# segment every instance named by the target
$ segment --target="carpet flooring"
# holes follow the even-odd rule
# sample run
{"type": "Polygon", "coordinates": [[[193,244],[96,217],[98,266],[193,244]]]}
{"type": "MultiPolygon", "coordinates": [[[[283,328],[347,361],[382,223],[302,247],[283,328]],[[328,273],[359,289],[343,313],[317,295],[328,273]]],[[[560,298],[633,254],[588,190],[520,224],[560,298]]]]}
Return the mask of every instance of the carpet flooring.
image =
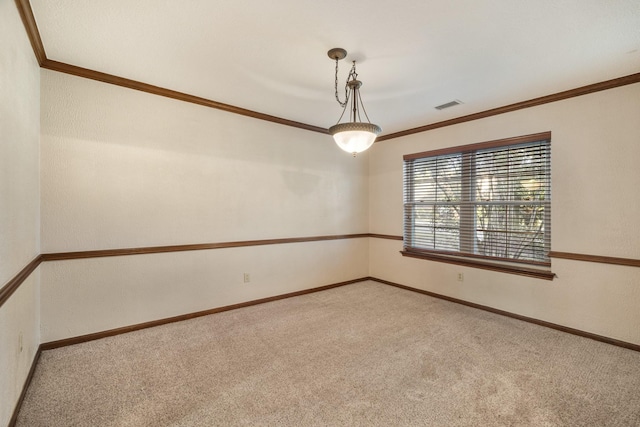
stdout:
{"type": "Polygon", "coordinates": [[[345,426],[640,426],[640,353],[374,282],[363,282],[333,289],[175,323],[43,352],[17,420],[19,426],[345,426]]]}

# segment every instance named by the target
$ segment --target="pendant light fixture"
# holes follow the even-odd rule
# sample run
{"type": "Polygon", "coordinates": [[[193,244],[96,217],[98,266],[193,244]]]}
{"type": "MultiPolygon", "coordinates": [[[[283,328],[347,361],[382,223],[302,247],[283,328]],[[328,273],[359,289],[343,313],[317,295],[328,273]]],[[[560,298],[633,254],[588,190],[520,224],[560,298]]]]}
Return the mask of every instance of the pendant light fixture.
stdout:
{"type": "Polygon", "coordinates": [[[360,89],[362,82],[357,79],[356,66],[356,61],[354,61],[345,85],[345,102],[341,101],[338,94],[338,62],[346,57],[347,51],[341,48],[333,48],[327,53],[330,58],[335,60],[336,64],[335,69],[335,97],[337,102],[343,107],[343,111],[339,119],[337,124],[329,128],[329,132],[333,137],[338,146],[345,151],[351,153],[355,157],[357,153],[364,151],[372,145],[382,129],[377,125],[371,123],[365,110],[360,95],[360,89]],[[350,111],[349,121],[344,123],[340,123],[348,107],[350,111]],[[360,115],[361,109],[367,122],[363,122],[360,115]]]}

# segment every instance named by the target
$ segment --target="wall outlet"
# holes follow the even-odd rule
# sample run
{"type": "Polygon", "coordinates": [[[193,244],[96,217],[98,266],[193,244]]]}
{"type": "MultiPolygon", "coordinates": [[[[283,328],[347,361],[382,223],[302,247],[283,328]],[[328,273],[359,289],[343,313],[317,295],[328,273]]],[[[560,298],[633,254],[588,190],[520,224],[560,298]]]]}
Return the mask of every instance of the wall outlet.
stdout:
{"type": "Polygon", "coordinates": [[[457,272],[457,279],[459,282],[463,282],[464,281],[464,277],[463,273],[459,272],[458,274],[457,272]]]}
{"type": "Polygon", "coordinates": [[[244,283],[249,283],[250,281],[250,274],[248,273],[244,273],[244,283]]]}
{"type": "Polygon", "coordinates": [[[18,341],[18,353],[22,353],[23,349],[23,335],[22,331],[19,332],[18,341]]]}

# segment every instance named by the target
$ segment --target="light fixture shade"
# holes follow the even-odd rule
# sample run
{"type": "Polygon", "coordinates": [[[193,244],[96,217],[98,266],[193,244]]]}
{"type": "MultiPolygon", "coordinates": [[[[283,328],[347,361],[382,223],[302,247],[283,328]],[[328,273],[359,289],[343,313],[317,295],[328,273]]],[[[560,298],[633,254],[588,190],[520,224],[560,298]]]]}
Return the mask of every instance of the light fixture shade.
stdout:
{"type": "Polygon", "coordinates": [[[381,132],[381,128],[375,124],[358,122],[349,122],[347,123],[337,124],[329,128],[329,132],[333,137],[338,146],[345,151],[354,154],[367,150],[374,142],[377,136],[381,132]]]}

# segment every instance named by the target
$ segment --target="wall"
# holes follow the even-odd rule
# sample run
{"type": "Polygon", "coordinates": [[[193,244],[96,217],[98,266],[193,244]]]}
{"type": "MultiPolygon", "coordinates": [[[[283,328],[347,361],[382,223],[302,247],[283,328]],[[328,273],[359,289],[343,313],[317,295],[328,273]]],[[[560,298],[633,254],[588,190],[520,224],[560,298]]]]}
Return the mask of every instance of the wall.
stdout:
{"type": "MultiPolygon", "coordinates": [[[[384,142],[355,159],[338,150],[326,136],[39,69],[13,2],[0,1],[0,284],[4,284],[39,253],[373,232],[400,236],[402,229],[402,154],[551,130],[553,135],[553,250],[640,259],[640,228],[634,225],[640,211],[640,177],[634,164],[640,156],[640,84],[633,85],[384,142]],[[605,173],[590,173],[591,167],[601,167],[605,173]]],[[[552,269],[558,276],[553,282],[400,257],[401,242],[363,238],[227,249],[48,262],[33,273],[0,309],[0,426],[8,422],[40,342],[46,342],[367,276],[369,275],[630,342],[640,344],[640,276],[637,268],[554,259],[552,269]],[[251,283],[242,283],[242,273],[251,273],[251,283]],[[455,279],[460,270],[466,277],[462,284],[455,279]]]]}
{"type": "MultiPolygon", "coordinates": [[[[552,131],[552,251],[640,259],[640,227],[636,224],[640,214],[640,176],[637,163],[640,156],[640,84],[635,84],[518,111],[399,138],[376,144],[370,153],[370,228],[372,233],[402,235],[402,155],[412,153],[546,131],[552,131]]],[[[404,257],[399,254],[403,242],[371,238],[370,249],[370,274],[375,277],[625,341],[640,344],[640,268],[556,259],[552,259],[552,271],[558,275],[553,281],[548,281],[404,257]],[[464,273],[464,282],[457,282],[457,272],[464,273]]]]}
{"type": "MultiPolygon", "coordinates": [[[[354,158],[338,149],[329,136],[215,110],[43,69],[41,115],[42,253],[364,233],[368,232],[368,160],[366,154],[354,158]]],[[[368,276],[368,242],[366,238],[314,242],[94,259],[47,262],[42,265],[42,342],[46,342],[368,276]],[[251,283],[243,283],[243,272],[251,273],[251,283]]]]}
{"type": "MultiPolygon", "coordinates": [[[[39,254],[39,68],[14,3],[10,1],[0,1],[0,287],[2,287],[39,254]]],[[[37,350],[39,342],[39,272],[35,271],[22,285],[0,308],[0,425],[6,425],[10,419],[37,350]]]]}

